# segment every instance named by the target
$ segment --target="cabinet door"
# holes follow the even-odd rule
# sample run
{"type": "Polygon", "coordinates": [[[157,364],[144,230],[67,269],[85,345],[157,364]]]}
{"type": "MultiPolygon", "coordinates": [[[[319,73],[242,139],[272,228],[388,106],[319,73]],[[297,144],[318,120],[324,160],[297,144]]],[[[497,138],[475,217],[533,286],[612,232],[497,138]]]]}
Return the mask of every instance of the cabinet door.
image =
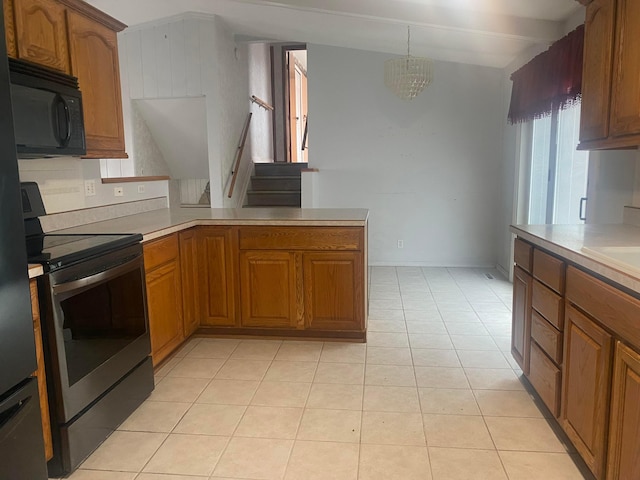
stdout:
{"type": "Polygon", "coordinates": [[[153,364],[157,365],[173,351],[184,339],[181,274],[177,233],[144,245],[144,253],[146,273],[146,283],[148,312],[153,364]]]}
{"type": "Polygon", "coordinates": [[[41,323],[36,282],[33,278],[30,282],[30,287],[32,311],[34,329],[37,365],[37,369],[33,374],[37,380],[38,387],[41,418],[44,440],[45,454],[47,461],[53,457],[53,450],[50,419],[47,387],[41,323]]]}
{"type": "Polygon", "coordinates": [[[607,475],[608,480],[617,480],[636,479],[640,478],[640,449],[638,445],[638,439],[640,439],[640,355],[624,345],[618,342],[616,350],[612,392],[607,475]]]}
{"type": "Polygon", "coordinates": [[[236,292],[235,287],[237,275],[235,265],[236,251],[235,230],[229,227],[198,227],[198,258],[200,298],[200,321],[202,326],[236,326],[238,322],[236,312],[236,292]]]}
{"type": "Polygon", "coordinates": [[[615,2],[611,0],[594,0],[586,8],[584,57],[581,112],[580,141],[583,142],[607,138],[609,132],[609,111],[611,88],[611,72],[614,38],[615,2]]]}
{"type": "MultiPolygon", "coordinates": [[[[612,92],[611,136],[617,137],[635,134],[640,134],[640,43],[637,38],[640,27],[640,3],[636,0],[617,0],[617,17],[612,92]]],[[[609,1],[612,5],[616,2],[609,1]]]]}
{"type": "Polygon", "coordinates": [[[195,228],[179,233],[180,262],[181,268],[182,294],[183,306],[184,335],[186,339],[199,327],[200,319],[199,289],[200,285],[198,270],[198,253],[195,228]]]}
{"type": "Polygon", "coordinates": [[[603,478],[605,454],[607,442],[607,427],[612,359],[612,336],[569,304],[566,309],[563,375],[562,407],[560,420],[563,428],[588,466],[597,478],[603,478]]]}
{"type": "Polygon", "coordinates": [[[95,21],[69,9],[67,14],[72,75],[77,76],[83,97],[87,158],[126,158],[124,136],[118,53],[116,32],[95,21]]]}
{"type": "Polygon", "coordinates": [[[69,74],[69,54],[64,6],[54,0],[12,0],[14,13],[17,54],[18,58],[64,72],[69,74]]]}
{"type": "Polygon", "coordinates": [[[532,277],[519,267],[517,265],[514,270],[513,291],[512,328],[512,333],[511,352],[515,360],[526,375],[528,375],[529,371],[530,337],[531,327],[532,277]]]}
{"type": "Polygon", "coordinates": [[[297,321],[303,317],[297,313],[300,302],[296,293],[296,278],[301,279],[300,275],[296,275],[295,254],[289,252],[279,251],[262,250],[258,251],[244,251],[240,252],[241,326],[246,327],[279,328],[289,328],[304,327],[297,321]]]}
{"type": "Polygon", "coordinates": [[[304,289],[304,305],[305,327],[309,329],[324,330],[341,330],[364,331],[363,261],[361,252],[328,252],[326,253],[303,253],[304,289]]]}

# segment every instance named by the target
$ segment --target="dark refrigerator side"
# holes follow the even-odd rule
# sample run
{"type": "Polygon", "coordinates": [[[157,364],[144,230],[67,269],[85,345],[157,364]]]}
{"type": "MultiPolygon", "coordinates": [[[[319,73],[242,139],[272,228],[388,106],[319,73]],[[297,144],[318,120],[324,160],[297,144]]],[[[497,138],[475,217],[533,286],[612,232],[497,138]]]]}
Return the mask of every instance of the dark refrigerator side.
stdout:
{"type": "Polygon", "coordinates": [[[47,479],[47,474],[39,406],[38,390],[34,379],[29,377],[36,368],[35,347],[29,288],[18,170],[13,125],[3,12],[0,8],[0,479],[27,479],[32,480],[47,479]]]}

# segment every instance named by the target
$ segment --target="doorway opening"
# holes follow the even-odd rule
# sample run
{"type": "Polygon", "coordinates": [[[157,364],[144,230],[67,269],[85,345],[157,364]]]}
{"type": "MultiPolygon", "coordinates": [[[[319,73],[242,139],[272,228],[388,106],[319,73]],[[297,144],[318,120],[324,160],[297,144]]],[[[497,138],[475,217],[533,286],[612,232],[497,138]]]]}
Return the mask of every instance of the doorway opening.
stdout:
{"type": "Polygon", "coordinates": [[[271,45],[272,77],[272,96],[275,108],[273,115],[273,134],[274,158],[275,162],[304,163],[308,162],[308,112],[307,89],[307,49],[305,44],[284,43],[271,45]]]}

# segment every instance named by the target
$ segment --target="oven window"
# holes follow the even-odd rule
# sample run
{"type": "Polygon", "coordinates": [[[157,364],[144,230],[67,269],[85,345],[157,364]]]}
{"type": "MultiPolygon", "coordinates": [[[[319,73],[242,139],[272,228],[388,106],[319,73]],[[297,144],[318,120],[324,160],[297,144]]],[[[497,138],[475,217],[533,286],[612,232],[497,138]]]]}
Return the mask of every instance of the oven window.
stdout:
{"type": "Polygon", "coordinates": [[[144,288],[140,270],[136,269],[70,297],[60,303],[63,314],[63,334],[69,383],[70,387],[112,357],[146,332],[144,288]]]}

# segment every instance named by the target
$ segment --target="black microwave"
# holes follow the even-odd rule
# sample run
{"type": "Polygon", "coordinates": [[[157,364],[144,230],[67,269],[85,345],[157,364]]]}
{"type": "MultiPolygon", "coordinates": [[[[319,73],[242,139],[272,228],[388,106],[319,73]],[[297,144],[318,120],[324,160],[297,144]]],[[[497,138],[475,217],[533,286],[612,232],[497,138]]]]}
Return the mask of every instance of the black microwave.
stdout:
{"type": "Polygon", "coordinates": [[[62,73],[19,60],[9,59],[12,105],[17,154],[19,158],[31,158],[61,156],[79,156],[86,154],[82,99],[76,78],[62,73]]]}

